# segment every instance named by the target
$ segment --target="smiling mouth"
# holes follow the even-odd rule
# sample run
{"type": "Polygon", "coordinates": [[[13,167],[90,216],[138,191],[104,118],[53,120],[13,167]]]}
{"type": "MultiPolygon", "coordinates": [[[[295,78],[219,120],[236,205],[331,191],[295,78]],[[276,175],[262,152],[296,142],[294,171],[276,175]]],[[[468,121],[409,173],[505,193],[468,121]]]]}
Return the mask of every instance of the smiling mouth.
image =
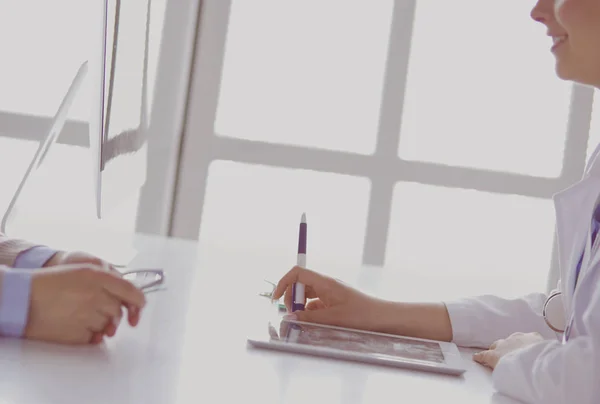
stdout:
{"type": "Polygon", "coordinates": [[[565,43],[568,38],[568,36],[564,35],[562,36],[554,36],[552,37],[553,43],[553,45],[551,49],[552,51],[564,43],[565,43]]]}

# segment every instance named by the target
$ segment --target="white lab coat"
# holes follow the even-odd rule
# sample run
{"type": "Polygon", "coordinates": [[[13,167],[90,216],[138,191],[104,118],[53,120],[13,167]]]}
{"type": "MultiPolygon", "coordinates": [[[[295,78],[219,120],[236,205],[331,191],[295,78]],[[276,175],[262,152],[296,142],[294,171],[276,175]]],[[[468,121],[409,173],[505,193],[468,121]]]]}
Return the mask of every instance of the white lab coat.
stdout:
{"type": "Polygon", "coordinates": [[[519,299],[508,300],[492,296],[483,296],[446,303],[452,324],[454,342],[460,346],[487,348],[492,342],[506,337],[515,332],[537,332],[546,337],[545,341],[511,353],[500,360],[493,373],[494,386],[501,393],[526,403],[572,403],[585,404],[600,403],[600,271],[600,256],[591,257],[591,266],[581,269],[577,290],[573,294],[575,269],[585,245],[596,200],[600,192],[600,145],[591,157],[581,181],[554,196],[558,242],[560,277],[557,287],[562,293],[565,321],[574,313],[574,325],[567,345],[561,345],[562,334],[558,335],[547,326],[541,314],[547,296],[543,294],[532,294],[519,299]]]}

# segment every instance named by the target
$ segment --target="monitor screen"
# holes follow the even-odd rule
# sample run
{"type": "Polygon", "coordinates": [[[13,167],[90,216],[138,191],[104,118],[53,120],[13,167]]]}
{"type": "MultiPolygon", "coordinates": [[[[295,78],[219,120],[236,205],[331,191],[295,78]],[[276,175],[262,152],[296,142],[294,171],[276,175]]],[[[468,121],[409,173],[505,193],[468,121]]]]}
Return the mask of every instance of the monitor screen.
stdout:
{"type": "Polygon", "coordinates": [[[103,97],[103,128],[101,132],[100,167],[101,216],[108,214],[125,200],[135,197],[146,179],[147,142],[149,115],[146,99],[148,91],[147,70],[149,28],[151,0],[124,1],[120,0],[106,0],[105,29],[103,97]]]}

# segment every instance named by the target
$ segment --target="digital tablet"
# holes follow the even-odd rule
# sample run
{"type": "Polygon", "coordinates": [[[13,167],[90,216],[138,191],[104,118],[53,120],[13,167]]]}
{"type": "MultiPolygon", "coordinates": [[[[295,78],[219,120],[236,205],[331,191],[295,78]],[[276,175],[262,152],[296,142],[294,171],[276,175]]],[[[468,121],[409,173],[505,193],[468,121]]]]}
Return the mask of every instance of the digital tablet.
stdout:
{"type": "Polygon", "coordinates": [[[456,345],[452,343],[420,339],[316,324],[303,322],[282,320],[280,324],[275,326],[271,322],[264,326],[264,331],[248,338],[248,343],[253,347],[292,352],[301,354],[377,364],[454,375],[460,375],[465,372],[465,365],[456,345]]]}

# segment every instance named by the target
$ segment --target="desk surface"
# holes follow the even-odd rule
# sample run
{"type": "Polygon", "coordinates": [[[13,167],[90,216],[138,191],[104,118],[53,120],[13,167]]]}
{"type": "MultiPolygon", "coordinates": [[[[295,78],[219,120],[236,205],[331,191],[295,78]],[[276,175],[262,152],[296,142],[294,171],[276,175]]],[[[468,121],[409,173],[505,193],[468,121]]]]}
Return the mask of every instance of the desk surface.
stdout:
{"type": "Polygon", "coordinates": [[[163,267],[167,272],[167,290],[148,295],[148,303],[139,326],[134,329],[123,323],[116,336],[100,346],[78,347],[59,346],[27,341],[0,339],[0,402],[14,403],[196,403],[200,402],[223,403],[238,402],[265,403],[396,403],[403,397],[410,397],[409,402],[512,403],[508,399],[495,394],[491,386],[491,373],[471,361],[469,351],[463,352],[469,370],[461,377],[448,376],[308,357],[249,348],[246,343],[247,330],[258,322],[265,322],[265,308],[273,309],[256,295],[264,285],[252,270],[244,271],[249,255],[219,247],[199,247],[196,243],[145,236],[138,236],[135,243],[140,253],[131,267],[163,267]],[[232,265],[237,265],[240,278],[234,280],[230,275],[232,265]]]}

